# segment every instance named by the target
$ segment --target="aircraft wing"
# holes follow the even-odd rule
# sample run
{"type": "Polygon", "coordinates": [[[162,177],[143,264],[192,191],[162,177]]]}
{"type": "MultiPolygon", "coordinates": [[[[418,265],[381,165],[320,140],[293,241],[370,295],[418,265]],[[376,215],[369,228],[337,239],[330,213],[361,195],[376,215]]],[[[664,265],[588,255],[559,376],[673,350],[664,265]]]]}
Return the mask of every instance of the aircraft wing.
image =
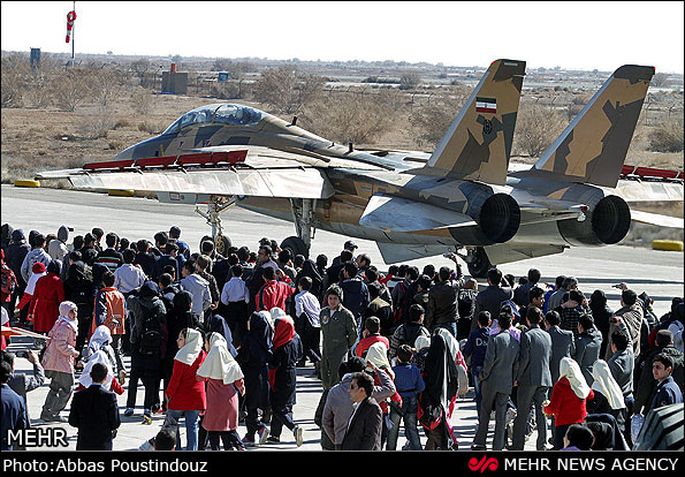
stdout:
{"type": "Polygon", "coordinates": [[[87,164],[81,169],[42,172],[36,175],[36,179],[69,179],[75,189],[94,190],[128,190],[185,194],[229,195],[263,197],[325,199],[334,195],[334,188],[323,171],[317,168],[325,162],[312,157],[264,148],[242,148],[218,151],[206,151],[177,156],[87,164]]]}
{"type": "Polygon", "coordinates": [[[470,216],[422,202],[418,202],[403,198],[376,194],[371,197],[364,212],[359,221],[360,225],[379,229],[389,232],[413,232],[423,230],[431,230],[439,228],[473,226],[478,225],[470,216]]]}
{"type": "Polygon", "coordinates": [[[390,264],[439,255],[449,250],[449,246],[443,245],[432,245],[410,244],[376,242],[385,263],[390,264]]]}
{"type": "Polygon", "coordinates": [[[547,244],[523,243],[511,243],[496,244],[484,247],[489,260],[493,263],[501,264],[514,262],[527,259],[540,257],[555,254],[562,253],[566,247],[561,245],[547,244]]]}

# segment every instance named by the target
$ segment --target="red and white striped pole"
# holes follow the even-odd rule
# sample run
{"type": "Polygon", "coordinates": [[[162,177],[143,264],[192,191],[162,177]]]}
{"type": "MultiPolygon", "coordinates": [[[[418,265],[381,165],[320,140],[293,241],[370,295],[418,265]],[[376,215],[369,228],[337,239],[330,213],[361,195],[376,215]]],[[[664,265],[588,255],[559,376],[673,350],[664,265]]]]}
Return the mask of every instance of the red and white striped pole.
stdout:
{"type": "Polygon", "coordinates": [[[77,17],[75,10],[75,0],[74,0],[72,10],[67,15],[67,26],[66,43],[71,43],[72,48],[71,63],[73,66],[75,59],[75,43],[74,39],[75,21],[77,17]]]}

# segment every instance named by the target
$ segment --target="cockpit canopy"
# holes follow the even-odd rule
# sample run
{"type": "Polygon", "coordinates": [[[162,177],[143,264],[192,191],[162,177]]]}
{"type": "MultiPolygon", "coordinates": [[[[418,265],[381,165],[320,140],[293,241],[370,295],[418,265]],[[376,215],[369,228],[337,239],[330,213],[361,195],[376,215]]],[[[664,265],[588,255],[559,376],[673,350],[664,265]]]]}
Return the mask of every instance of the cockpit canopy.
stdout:
{"type": "Polygon", "coordinates": [[[186,113],[178,119],[162,132],[162,135],[174,134],[187,127],[192,125],[207,124],[222,124],[236,126],[254,126],[264,117],[264,113],[251,107],[234,104],[211,104],[196,108],[186,113]]]}

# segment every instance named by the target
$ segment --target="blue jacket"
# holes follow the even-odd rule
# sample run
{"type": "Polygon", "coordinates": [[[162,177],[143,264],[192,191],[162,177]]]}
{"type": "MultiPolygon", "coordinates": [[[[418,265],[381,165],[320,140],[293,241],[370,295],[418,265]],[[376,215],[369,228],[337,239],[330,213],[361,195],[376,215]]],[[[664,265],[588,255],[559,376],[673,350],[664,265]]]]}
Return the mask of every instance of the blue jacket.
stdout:
{"type": "Polygon", "coordinates": [[[395,374],[395,386],[398,392],[403,399],[408,399],[416,397],[420,393],[424,391],[425,387],[425,383],[418,368],[413,364],[399,364],[393,367],[393,370],[395,374]]]}
{"type": "Polygon", "coordinates": [[[2,443],[0,447],[1,451],[9,450],[13,450],[13,446],[8,441],[8,431],[13,430],[26,429],[28,426],[26,410],[22,398],[6,384],[2,384],[1,391],[2,414],[0,421],[0,431],[2,438],[2,443]]]}
{"type": "Polygon", "coordinates": [[[674,404],[682,403],[683,399],[681,391],[672,376],[670,376],[657,385],[655,394],[652,402],[651,409],[653,409],[664,406],[674,404]]]}
{"type": "Polygon", "coordinates": [[[358,323],[362,323],[364,314],[369,304],[369,293],[366,284],[360,279],[355,278],[342,281],[339,285],[343,291],[343,295],[342,300],[343,306],[352,312],[358,323]]]}
{"type": "Polygon", "coordinates": [[[471,368],[479,367],[483,366],[488,341],[490,333],[490,327],[484,327],[472,331],[469,336],[464,348],[464,356],[466,357],[471,356],[470,364],[471,368]]]}

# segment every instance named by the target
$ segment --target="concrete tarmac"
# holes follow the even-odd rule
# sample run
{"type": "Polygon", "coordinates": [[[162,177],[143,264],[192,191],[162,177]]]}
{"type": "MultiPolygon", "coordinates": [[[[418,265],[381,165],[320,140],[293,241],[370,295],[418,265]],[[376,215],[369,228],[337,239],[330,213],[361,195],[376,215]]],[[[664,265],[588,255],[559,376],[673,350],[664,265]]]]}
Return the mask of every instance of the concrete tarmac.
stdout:
{"type": "MultiPolygon", "coordinates": [[[[193,250],[197,249],[200,239],[211,231],[204,219],[194,212],[195,206],[161,204],[152,199],[111,197],[102,194],[54,189],[24,189],[3,185],[1,207],[2,223],[10,223],[14,228],[35,229],[45,233],[55,233],[60,225],[64,224],[74,228],[72,235],[83,235],[96,225],[133,241],[142,238],[152,240],[153,234],[177,224],[182,230],[182,239],[188,242],[193,250]]],[[[611,285],[623,281],[639,292],[646,291],[655,299],[655,310],[659,315],[669,310],[671,296],[683,296],[683,253],[663,252],[620,246],[600,248],[575,248],[558,255],[527,260],[501,266],[504,273],[524,275],[530,267],[537,267],[543,274],[543,281],[552,282],[557,274],[576,275],[585,293],[591,293],[596,287],[605,290],[613,307],[617,309],[619,295],[611,285]]],[[[313,367],[298,368],[297,403],[294,409],[295,422],[305,427],[305,444],[298,449],[290,433],[284,428],[281,444],[260,447],[255,450],[320,450],[320,431],[314,423],[314,415],[322,390],[320,381],[313,377],[313,367]]],[[[233,208],[222,215],[226,232],[235,244],[256,248],[258,240],[264,236],[280,240],[295,233],[292,223],[267,217],[238,208],[233,208]]],[[[122,417],[127,393],[118,398],[123,423],[114,444],[116,450],[135,449],[158,432],[164,416],[154,416],[152,425],[142,424],[142,406],[136,407],[136,414],[130,418],[122,417]]],[[[452,421],[461,449],[469,449],[476,430],[477,420],[472,389],[465,398],[459,400],[452,421]]],[[[44,423],[37,419],[48,391],[49,381],[28,395],[29,409],[33,425],[62,427],[67,430],[70,448],[75,449],[76,431],[66,424],[44,423]]],[[[324,231],[317,231],[311,254],[325,253],[331,259],[339,254],[346,237],[324,231]]],[[[383,269],[387,269],[374,242],[355,238],[361,252],[369,254],[374,264],[383,269]]],[[[421,267],[431,262],[438,267],[452,263],[440,256],[408,262],[421,267]]],[[[16,359],[17,372],[28,372],[32,366],[24,359],[16,359]]],[[[16,351],[31,345],[25,339],[15,339],[10,348],[16,351]]],[[[526,450],[535,450],[535,430],[526,443],[526,450]]],[[[138,391],[138,402],[142,404],[143,386],[138,391]]],[[[401,432],[398,449],[406,442],[401,432]]],[[[245,428],[241,425],[239,432],[244,436],[245,428]]],[[[61,415],[68,416],[68,407],[61,415]]],[[[183,427],[181,440],[185,442],[183,427]]],[[[422,443],[426,438],[421,431],[422,443]]],[[[491,433],[494,425],[493,418],[490,429],[491,433]]]]}

